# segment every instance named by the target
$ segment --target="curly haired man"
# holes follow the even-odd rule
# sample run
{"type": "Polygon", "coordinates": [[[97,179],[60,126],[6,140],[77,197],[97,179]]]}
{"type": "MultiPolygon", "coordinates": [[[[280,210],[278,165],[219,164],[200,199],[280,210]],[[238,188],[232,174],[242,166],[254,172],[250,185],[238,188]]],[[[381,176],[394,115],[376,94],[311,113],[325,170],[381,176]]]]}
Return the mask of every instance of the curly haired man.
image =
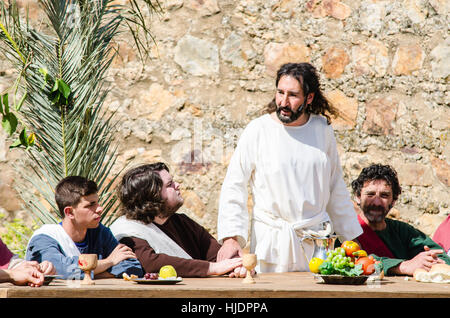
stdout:
{"type": "Polygon", "coordinates": [[[419,230],[406,223],[386,217],[401,193],[401,187],[395,170],[388,165],[374,164],[363,169],[357,179],[352,182],[352,187],[355,198],[362,212],[357,216],[364,232],[357,239],[361,246],[367,253],[372,254],[383,263],[385,275],[408,275],[412,276],[417,268],[422,268],[428,271],[433,264],[444,263],[450,264],[450,259],[436,242],[419,230]]]}

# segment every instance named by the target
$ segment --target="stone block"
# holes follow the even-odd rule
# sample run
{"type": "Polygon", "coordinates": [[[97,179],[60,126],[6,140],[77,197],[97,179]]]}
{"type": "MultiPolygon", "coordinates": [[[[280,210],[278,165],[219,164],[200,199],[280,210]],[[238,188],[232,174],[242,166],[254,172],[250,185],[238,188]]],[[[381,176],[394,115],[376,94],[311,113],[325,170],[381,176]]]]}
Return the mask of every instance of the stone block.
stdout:
{"type": "Polygon", "coordinates": [[[390,64],[389,53],[388,47],[380,41],[374,39],[370,39],[366,42],[352,47],[352,70],[356,76],[366,75],[378,77],[382,77],[386,74],[390,64]]]}
{"type": "Polygon", "coordinates": [[[374,34],[379,33],[382,29],[385,24],[386,10],[387,1],[363,1],[360,5],[358,10],[359,14],[358,22],[362,30],[374,34]]]}
{"type": "Polygon", "coordinates": [[[396,119],[396,115],[399,103],[396,97],[388,95],[381,97],[375,98],[371,100],[366,103],[366,118],[363,124],[363,130],[370,134],[379,135],[388,135],[393,133],[394,128],[393,123],[396,119]]]}
{"type": "Polygon", "coordinates": [[[21,209],[22,201],[19,196],[17,192],[14,188],[14,175],[12,171],[10,172],[5,171],[5,169],[2,169],[2,173],[0,177],[0,207],[8,211],[16,211],[21,209]]]}
{"type": "Polygon", "coordinates": [[[418,229],[427,235],[431,237],[432,237],[438,226],[444,221],[445,217],[445,216],[430,214],[426,213],[421,216],[418,219],[416,223],[418,229]]]}
{"type": "Polygon", "coordinates": [[[431,156],[430,159],[434,172],[439,181],[443,183],[445,186],[450,187],[450,164],[445,161],[440,159],[433,156],[431,156]]]}
{"type": "Polygon", "coordinates": [[[447,0],[428,0],[428,1],[430,4],[438,14],[442,15],[447,16],[450,14],[450,2],[447,0]]]}
{"type": "Polygon", "coordinates": [[[345,50],[341,48],[336,47],[332,47],[326,51],[322,58],[322,68],[324,72],[326,77],[332,79],[339,78],[342,74],[344,72],[345,68],[349,62],[349,57],[345,50]]]}
{"type": "Polygon", "coordinates": [[[340,20],[344,20],[351,15],[352,11],[351,7],[339,0],[325,0],[321,1],[315,0],[310,0],[307,4],[307,8],[312,14],[314,18],[323,18],[329,16],[340,20]]]}
{"type": "Polygon", "coordinates": [[[157,121],[161,119],[165,112],[172,108],[176,106],[177,101],[177,97],[170,92],[164,89],[162,85],[158,83],[154,83],[150,85],[149,90],[144,90],[139,97],[139,102],[134,105],[131,110],[137,117],[145,117],[150,120],[157,121]]]}
{"type": "Polygon", "coordinates": [[[195,76],[211,76],[219,73],[219,53],[217,45],[216,45],[210,41],[192,36],[188,34],[180,39],[177,44],[174,51],[175,55],[174,60],[185,72],[195,76]]]}
{"type": "Polygon", "coordinates": [[[291,62],[296,63],[306,62],[310,62],[310,49],[303,44],[299,43],[275,43],[271,42],[266,45],[264,49],[264,64],[265,64],[267,73],[272,76],[275,75],[278,70],[283,64],[291,62]]]}
{"type": "Polygon", "coordinates": [[[182,196],[184,200],[184,207],[188,209],[194,213],[197,217],[202,218],[204,215],[206,211],[206,206],[195,192],[190,190],[187,190],[182,192],[182,196]]]}
{"type": "Polygon", "coordinates": [[[431,73],[433,78],[447,78],[450,74],[450,38],[448,38],[430,51],[432,73],[431,73]]]}
{"type": "Polygon", "coordinates": [[[339,111],[339,115],[336,119],[332,119],[333,128],[339,130],[352,129],[355,127],[358,110],[358,102],[354,98],[350,98],[345,95],[342,91],[338,90],[333,90],[333,91],[325,93],[326,97],[333,106],[339,111]]]}
{"type": "Polygon", "coordinates": [[[202,16],[210,16],[216,14],[220,12],[220,8],[217,0],[184,0],[184,5],[188,8],[195,10],[202,16]]]}
{"type": "Polygon", "coordinates": [[[427,187],[433,185],[433,177],[432,170],[430,166],[419,163],[406,163],[400,159],[393,159],[393,165],[397,171],[399,180],[401,184],[407,186],[422,186],[427,187]]]}
{"type": "Polygon", "coordinates": [[[423,22],[428,14],[428,11],[423,0],[404,0],[402,4],[405,10],[407,15],[413,23],[419,23],[423,22]]]}
{"type": "Polygon", "coordinates": [[[425,54],[423,50],[420,45],[416,44],[411,45],[403,45],[398,47],[395,53],[392,64],[392,68],[394,75],[411,75],[414,71],[422,69],[424,58],[425,60],[425,54]]]}
{"type": "Polygon", "coordinates": [[[247,58],[245,54],[242,49],[242,37],[238,34],[236,32],[232,32],[224,41],[224,43],[220,50],[220,54],[223,60],[229,62],[233,66],[240,69],[244,69],[247,62],[247,58]]]}

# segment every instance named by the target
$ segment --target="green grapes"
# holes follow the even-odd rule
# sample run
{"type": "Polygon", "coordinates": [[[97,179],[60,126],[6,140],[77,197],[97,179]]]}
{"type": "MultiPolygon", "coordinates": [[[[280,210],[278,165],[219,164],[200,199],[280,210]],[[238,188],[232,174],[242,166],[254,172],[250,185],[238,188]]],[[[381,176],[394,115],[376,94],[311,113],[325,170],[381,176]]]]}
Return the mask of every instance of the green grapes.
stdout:
{"type": "Polygon", "coordinates": [[[351,258],[352,257],[347,257],[343,248],[339,247],[335,249],[327,252],[327,257],[326,261],[331,262],[331,263],[335,269],[343,269],[347,267],[352,268],[356,265],[354,263],[351,258]]]}

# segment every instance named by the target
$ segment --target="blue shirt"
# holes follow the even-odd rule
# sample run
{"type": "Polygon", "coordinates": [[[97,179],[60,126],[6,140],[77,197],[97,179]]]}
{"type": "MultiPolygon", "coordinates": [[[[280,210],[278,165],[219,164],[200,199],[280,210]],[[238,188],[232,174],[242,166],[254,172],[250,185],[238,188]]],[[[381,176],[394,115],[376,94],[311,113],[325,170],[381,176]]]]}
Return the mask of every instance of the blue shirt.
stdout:
{"type": "MultiPolygon", "coordinates": [[[[64,279],[84,279],[84,272],[78,268],[78,256],[70,257],[66,256],[63,250],[56,240],[45,234],[39,234],[32,238],[27,248],[26,255],[26,260],[41,262],[45,260],[52,262],[55,267],[57,274],[64,279]]],[[[97,254],[99,260],[107,258],[119,243],[113,235],[110,229],[101,224],[96,228],[87,230],[86,236],[84,240],[76,245],[81,254],[97,254]]],[[[130,275],[132,274],[143,277],[143,270],[138,260],[130,258],[122,261],[106,270],[118,278],[125,272],[130,275]]]]}

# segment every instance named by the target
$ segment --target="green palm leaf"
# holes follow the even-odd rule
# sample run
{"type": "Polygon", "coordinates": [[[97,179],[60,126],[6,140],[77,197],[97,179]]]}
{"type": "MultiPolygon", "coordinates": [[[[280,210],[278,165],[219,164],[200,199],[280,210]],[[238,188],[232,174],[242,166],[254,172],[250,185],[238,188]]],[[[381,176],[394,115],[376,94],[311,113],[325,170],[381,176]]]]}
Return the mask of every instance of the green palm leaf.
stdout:
{"type": "MultiPolygon", "coordinates": [[[[114,57],[111,43],[118,34],[125,31],[123,26],[129,26],[141,56],[147,53],[150,34],[137,2],[132,0],[128,7],[111,4],[111,0],[39,0],[50,30],[46,32],[31,27],[27,21],[20,17],[14,0],[8,7],[3,1],[0,5],[1,17],[0,41],[6,44],[0,48],[0,52],[16,67],[19,75],[18,82],[22,91],[27,91],[25,102],[21,108],[22,124],[36,134],[36,147],[28,147],[26,152],[31,160],[31,169],[22,174],[27,184],[18,186],[18,191],[25,203],[27,209],[42,223],[56,223],[60,218],[56,212],[53,189],[62,178],[71,175],[80,175],[96,181],[100,189],[99,196],[106,212],[102,222],[107,225],[113,221],[117,207],[115,194],[112,188],[116,178],[111,173],[117,158],[117,145],[114,141],[115,122],[113,114],[107,113],[102,109],[108,92],[105,82],[105,77],[114,57]],[[138,36],[137,27],[145,36],[143,40],[138,36]]],[[[159,1],[143,0],[150,12],[160,10],[159,1]]]]}

